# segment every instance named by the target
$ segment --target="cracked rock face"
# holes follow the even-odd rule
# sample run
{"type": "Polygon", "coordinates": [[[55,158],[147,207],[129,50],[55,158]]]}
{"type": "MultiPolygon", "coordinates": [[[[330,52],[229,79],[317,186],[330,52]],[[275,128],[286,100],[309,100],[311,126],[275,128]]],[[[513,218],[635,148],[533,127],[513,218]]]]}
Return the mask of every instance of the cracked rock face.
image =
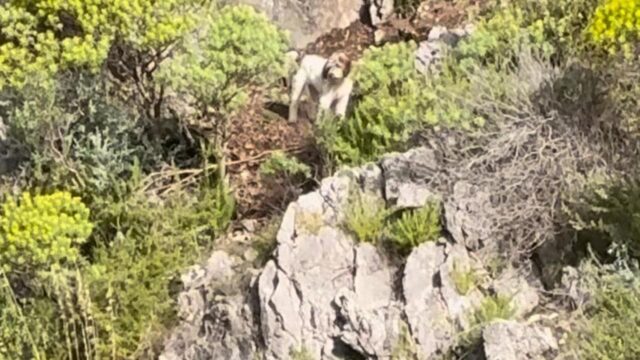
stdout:
{"type": "Polygon", "coordinates": [[[423,244],[414,250],[408,258],[404,271],[403,290],[406,301],[405,311],[411,331],[419,347],[420,353],[424,358],[430,358],[435,355],[443,353],[454,344],[456,332],[467,328],[467,318],[469,313],[481,303],[483,297],[477,288],[471,288],[464,294],[457,287],[453,278],[454,269],[473,271],[479,266],[472,261],[464,247],[459,245],[451,245],[442,241],[438,243],[429,243],[423,244]]]}
{"type": "MultiPolygon", "coordinates": [[[[291,349],[305,348],[314,358],[322,359],[342,358],[345,347],[369,357],[385,358],[398,334],[400,323],[400,307],[392,288],[395,269],[387,264],[377,249],[367,244],[358,245],[338,226],[349,188],[349,184],[363,180],[358,172],[349,172],[324,180],[319,191],[303,196],[287,210],[278,237],[278,246],[275,259],[269,262],[259,279],[259,289],[262,331],[266,343],[268,359],[288,359],[291,349]]],[[[366,184],[376,184],[375,178],[381,173],[369,170],[366,184]]]]}
{"type": "Polygon", "coordinates": [[[282,28],[290,32],[292,42],[294,47],[299,49],[304,47],[324,33],[336,28],[344,28],[359,19],[361,9],[364,5],[364,0],[227,0],[226,3],[237,4],[245,4],[253,6],[264,13],[275,23],[282,28]]]}
{"type": "Polygon", "coordinates": [[[251,358],[256,351],[256,344],[253,326],[253,313],[244,294],[233,294],[220,290],[233,283],[236,272],[234,268],[238,260],[221,251],[215,251],[203,265],[197,265],[191,268],[182,278],[184,289],[178,297],[178,316],[181,320],[179,326],[175,328],[165,343],[164,352],[159,356],[159,360],[176,360],[215,359],[242,360],[251,358]]]}
{"type": "MultiPolygon", "coordinates": [[[[540,303],[539,284],[525,269],[504,271],[495,279],[488,279],[476,249],[492,249],[487,245],[492,239],[481,214],[489,197],[470,183],[458,182],[449,197],[433,192],[429,182],[443,168],[436,153],[428,148],[418,148],[402,154],[390,154],[379,163],[342,171],[322,181],[319,189],[304,195],[288,206],[277,234],[277,250],[245,294],[224,290],[237,285],[238,260],[222,252],[215,252],[203,265],[192,268],[183,278],[185,289],[179,297],[181,323],[167,341],[162,359],[258,359],[278,360],[291,358],[291,352],[303,349],[315,359],[390,359],[403,334],[402,328],[407,328],[419,359],[432,359],[448,351],[456,342],[458,334],[469,329],[469,318],[482,303],[486,295],[493,292],[510,297],[518,318],[528,316],[540,303]],[[358,242],[342,227],[350,191],[356,190],[380,197],[396,209],[421,207],[432,198],[445,198],[445,237],[416,247],[401,264],[391,260],[382,248],[358,242]]],[[[514,323],[490,326],[483,334],[488,359],[513,359],[500,354],[532,354],[530,359],[555,347],[552,338],[543,330],[514,323]],[[499,341],[500,336],[509,336],[509,340],[499,341]],[[518,347],[523,340],[526,348],[518,347]],[[533,336],[525,342],[524,336],[533,336]]]]}
{"type": "Polygon", "coordinates": [[[557,342],[549,328],[536,325],[528,325],[512,321],[500,321],[489,325],[483,331],[484,351],[487,360],[504,360],[521,359],[542,360],[552,358],[550,356],[553,352],[558,350],[558,346],[557,342]]]}

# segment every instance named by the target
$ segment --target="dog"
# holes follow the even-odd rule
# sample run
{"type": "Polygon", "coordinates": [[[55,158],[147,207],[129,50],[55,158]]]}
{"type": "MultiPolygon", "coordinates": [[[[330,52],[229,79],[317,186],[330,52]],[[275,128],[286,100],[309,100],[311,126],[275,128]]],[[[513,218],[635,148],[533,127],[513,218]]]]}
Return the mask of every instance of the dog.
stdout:
{"type": "Polygon", "coordinates": [[[345,116],[354,85],[352,80],[349,76],[351,71],[351,60],[344,52],[336,52],[328,58],[313,54],[307,54],[302,57],[299,67],[291,81],[291,87],[289,113],[288,122],[293,123],[297,122],[298,114],[298,107],[303,91],[307,88],[314,102],[318,103],[317,120],[321,117],[325,111],[330,111],[337,116],[345,116]]]}

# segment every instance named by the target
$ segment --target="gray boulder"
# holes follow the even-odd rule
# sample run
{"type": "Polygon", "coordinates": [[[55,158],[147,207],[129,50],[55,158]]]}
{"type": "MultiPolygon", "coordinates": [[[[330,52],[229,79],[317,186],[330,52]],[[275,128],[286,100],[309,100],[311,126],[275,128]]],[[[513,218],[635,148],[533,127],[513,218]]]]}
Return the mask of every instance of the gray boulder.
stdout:
{"type": "Polygon", "coordinates": [[[204,264],[192,267],[182,278],[184,289],[178,296],[178,315],[180,322],[167,339],[162,353],[159,357],[160,360],[193,360],[197,359],[228,360],[242,360],[251,358],[257,351],[253,322],[253,311],[247,300],[246,295],[236,291],[225,291],[225,288],[237,288],[235,267],[239,261],[222,251],[215,251],[204,264]]]}
{"type": "Polygon", "coordinates": [[[430,200],[439,199],[440,197],[437,193],[433,191],[429,182],[442,168],[441,164],[435,151],[424,147],[420,147],[409,151],[403,154],[389,154],[383,158],[380,165],[384,174],[384,191],[389,204],[398,208],[412,208],[424,206],[430,200]]]}
{"type": "Polygon", "coordinates": [[[516,359],[543,360],[551,358],[551,354],[558,350],[558,344],[552,333],[551,329],[536,325],[528,325],[512,321],[498,321],[487,326],[483,331],[484,352],[487,360],[512,360],[516,359]]]}
{"type": "Polygon", "coordinates": [[[282,28],[290,32],[294,48],[304,48],[308,43],[312,42],[324,33],[335,28],[344,28],[359,19],[361,10],[365,4],[363,0],[227,0],[226,3],[251,5],[263,12],[273,21],[282,28]]]}
{"type": "Polygon", "coordinates": [[[453,188],[453,192],[448,198],[444,205],[445,217],[445,224],[453,239],[458,243],[463,244],[468,248],[473,250],[477,250],[493,242],[492,231],[493,224],[488,216],[492,208],[490,194],[482,189],[467,182],[457,182],[453,188]]]}
{"type": "Polygon", "coordinates": [[[267,359],[288,359],[292,350],[303,347],[316,359],[329,359],[340,358],[342,350],[345,346],[364,355],[374,358],[385,358],[399,331],[401,308],[395,297],[392,286],[395,269],[386,263],[377,249],[368,244],[356,245],[352,238],[341,229],[340,225],[350,186],[358,186],[359,181],[372,187],[380,174],[371,168],[358,170],[344,172],[325,180],[318,191],[305,195],[289,206],[278,234],[278,246],[275,259],[269,262],[259,279],[260,317],[267,359]]]}
{"type": "Polygon", "coordinates": [[[404,271],[403,290],[405,301],[405,312],[411,331],[418,345],[421,358],[428,359],[445,352],[455,343],[455,335],[460,331],[468,328],[468,315],[482,302],[483,296],[476,284],[466,293],[462,293],[457,287],[454,279],[456,271],[480,271],[480,264],[475,263],[471,258],[464,247],[460,245],[450,245],[443,240],[438,243],[426,243],[415,249],[408,258],[404,271]]]}

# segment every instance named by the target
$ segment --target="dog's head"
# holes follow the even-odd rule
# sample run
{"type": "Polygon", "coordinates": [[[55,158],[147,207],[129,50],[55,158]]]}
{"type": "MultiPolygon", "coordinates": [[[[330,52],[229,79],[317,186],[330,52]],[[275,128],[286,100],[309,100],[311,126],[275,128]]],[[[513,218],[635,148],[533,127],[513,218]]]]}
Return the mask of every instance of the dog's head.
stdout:
{"type": "Polygon", "coordinates": [[[328,60],[323,69],[322,75],[324,79],[334,82],[339,82],[346,78],[349,74],[351,69],[351,61],[345,53],[341,52],[336,52],[331,55],[328,60]]]}

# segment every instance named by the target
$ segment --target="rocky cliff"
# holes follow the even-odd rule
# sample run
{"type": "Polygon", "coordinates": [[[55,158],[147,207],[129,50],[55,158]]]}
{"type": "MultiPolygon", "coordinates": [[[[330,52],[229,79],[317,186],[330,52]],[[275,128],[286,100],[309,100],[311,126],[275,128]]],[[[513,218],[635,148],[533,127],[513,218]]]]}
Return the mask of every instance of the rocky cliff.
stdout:
{"type": "Polygon", "coordinates": [[[272,21],[291,33],[292,46],[299,49],[314,41],[321,35],[332,29],[346,28],[355,21],[361,19],[373,25],[377,24],[387,19],[393,12],[393,0],[228,0],[229,3],[239,3],[251,5],[264,12],[272,21]]]}
{"type": "Polygon", "coordinates": [[[526,264],[517,268],[507,265],[496,272],[487,261],[498,246],[492,246],[492,239],[481,214],[484,195],[467,182],[456,183],[451,193],[439,191],[430,185],[430,180],[445,168],[434,149],[419,147],[402,154],[390,154],[378,163],[342,171],[324,180],[316,191],[303,195],[288,207],[277,234],[277,248],[263,269],[249,270],[242,265],[244,259],[221,252],[215,252],[207,262],[192,269],[183,277],[184,289],[179,298],[181,323],[166,342],[162,359],[402,359],[407,358],[436,359],[459,346],[464,334],[480,331],[475,352],[476,358],[496,359],[551,359],[558,347],[558,341],[552,328],[538,321],[544,301],[541,281],[526,264]],[[358,243],[342,225],[349,194],[353,190],[383,199],[390,208],[403,209],[419,207],[432,199],[440,199],[443,204],[442,221],[445,230],[438,241],[425,243],[416,248],[405,258],[390,255],[382,249],[365,243],[358,243]],[[498,295],[509,300],[513,312],[508,320],[500,320],[478,329],[472,315],[498,295]],[[467,291],[461,291],[455,272],[462,266],[478,275],[467,291]],[[254,274],[244,287],[239,285],[247,274],[254,274]]]}

